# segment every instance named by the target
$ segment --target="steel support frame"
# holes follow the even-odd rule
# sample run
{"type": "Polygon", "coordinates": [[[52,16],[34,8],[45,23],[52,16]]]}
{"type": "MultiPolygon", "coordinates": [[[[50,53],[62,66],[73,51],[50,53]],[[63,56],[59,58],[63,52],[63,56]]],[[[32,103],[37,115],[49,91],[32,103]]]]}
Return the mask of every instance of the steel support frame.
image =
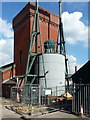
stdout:
{"type": "MultiPolygon", "coordinates": [[[[32,77],[32,79],[30,83],[31,84],[33,84],[36,78],[37,78],[39,82],[39,72],[39,70],[37,75],[34,75],[30,74],[31,70],[37,55],[38,55],[38,35],[40,35],[40,41],[41,51],[43,51],[42,47],[42,39],[40,33],[40,25],[39,21],[38,6],[38,1],[36,0],[36,4],[34,16],[34,19],[32,27],[32,34],[30,40],[30,46],[28,54],[28,57],[26,69],[26,73],[24,79],[24,84],[26,84],[27,79],[28,75],[30,77],[32,77]],[[32,52],[32,49],[33,47],[35,41],[35,52],[32,52]],[[33,56],[32,61],[30,61],[32,56],[33,56]]],[[[46,82],[45,70],[44,63],[44,59],[43,52],[42,53],[43,67],[44,76],[45,80],[45,87],[47,87],[46,82]]]]}
{"type": "Polygon", "coordinates": [[[58,43],[58,46],[60,46],[60,54],[64,55],[65,57],[65,67],[66,69],[65,78],[67,82],[67,86],[69,87],[68,73],[67,61],[68,61],[67,57],[66,56],[66,50],[64,36],[63,28],[62,17],[62,0],[59,0],[59,27],[60,39],[60,43],[58,43]]]}

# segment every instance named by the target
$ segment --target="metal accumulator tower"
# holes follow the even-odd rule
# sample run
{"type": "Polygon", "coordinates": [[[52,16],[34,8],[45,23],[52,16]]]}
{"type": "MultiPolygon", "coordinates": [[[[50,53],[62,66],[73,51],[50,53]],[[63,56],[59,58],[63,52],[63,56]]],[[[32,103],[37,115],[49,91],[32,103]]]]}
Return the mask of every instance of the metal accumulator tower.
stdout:
{"type": "MultiPolygon", "coordinates": [[[[39,59],[41,59],[43,64],[42,70],[43,68],[43,72],[42,76],[45,84],[45,87],[47,87],[46,74],[49,72],[45,71],[45,68],[46,64],[44,62],[44,58],[46,55],[43,54],[42,45],[42,39],[40,33],[40,27],[39,18],[38,5],[38,1],[36,1],[36,5],[35,10],[33,23],[32,28],[32,32],[30,40],[30,46],[28,54],[27,64],[26,68],[26,72],[23,78],[24,85],[32,85],[35,81],[35,84],[39,84],[40,82],[40,75],[39,64],[40,66],[39,61],[39,59]],[[40,45],[42,53],[41,57],[39,57],[38,52],[38,42],[40,42],[40,45]],[[32,67],[33,69],[34,64],[37,60],[37,72],[32,72],[32,67]],[[33,46],[35,46],[35,50],[33,53],[33,46]]],[[[59,70],[62,68],[63,68],[63,74],[64,72],[64,68],[65,68],[65,78],[67,82],[68,86],[69,85],[68,78],[68,72],[67,63],[66,52],[65,43],[63,29],[62,16],[61,18],[62,12],[62,1],[60,0],[59,3],[59,27],[60,39],[60,43],[58,39],[57,49],[61,49],[60,50],[59,56],[60,54],[60,56],[65,58],[63,60],[65,59],[64,63],[65,63],[65,67],[63,67],[62,66],[59,70]]],[[[49,43],[50,42],[54,42],[49,40],[45,42],[47,42],[48,45],[49,43]]],[[[51,55],[54,52],[52,50],[51,55]]],[[[61,61],[62,63],[61,59],[61,57],[59,62],[61,61]]],[[[46,56],[50,56],[50,54],[48,55],[46,56]]],[[[53,46],[52,44],[51,48],[53,46]]],[[[52,55],[53,57],[54,55],[54,54],[52,55]]],[[[55,50],[57,51],[59,50],[55,50]]],[[[64,64],[62,65],[64,66],[64,64]]],[[[50,48],[50,45],[49,46],[50,48]]]]}

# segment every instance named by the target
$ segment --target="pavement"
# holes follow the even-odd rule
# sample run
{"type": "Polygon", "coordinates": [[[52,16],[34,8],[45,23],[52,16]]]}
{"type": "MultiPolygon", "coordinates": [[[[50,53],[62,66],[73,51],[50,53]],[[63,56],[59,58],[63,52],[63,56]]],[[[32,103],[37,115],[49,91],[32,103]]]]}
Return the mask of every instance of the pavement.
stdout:
{"type": "Polygon", "coordinates": [[[44,115],[36,117],[38,118],[79,118],[75,115],[71,114],[58,111],[56,112],[51,113],[44,115]]]}
{"type": "Polygon", "coordinates": [[[0,115],[0,120],[3,118],[20,118],[22,116],[18,114],[13,111],[12,111],[8,108],[10,108],[10,100],[8,99],[4,99],[6,98],[2,99],[0,96],[0,112],[1,110],[0,115]]]}
{"type": "Polygon", "coordinates": [[[38,118],[40,120],[42,120],[40,118],[79,118],[75,115],[71,114],[58,111],[57,112],[49,113],[42,115],[37,116],[33,116],[27,115],[29,116],[25,115],[27,116],[23,115],[25,116],[23,117],[24,116],[16,113],[16,112],[10,110],[12,109],[9,109],[10,105],[10,101],[8,100],[4,100],[6,99],[2,100],[0,97],[0,111],[3,111],[1,112],[0,113],[0,118],[8,118],[10,120],[11,117],[11,119],[12,120],[14,120],[12,118],[16,118],[20,120],[27,119],[25,120],[32,118],[38,118]]]}
{"type": "Polygon", "coordinates": [[[0,96],[0,112],[1,110],[0,115],[0,120],[2,117],[2,98],[0,96]]]}

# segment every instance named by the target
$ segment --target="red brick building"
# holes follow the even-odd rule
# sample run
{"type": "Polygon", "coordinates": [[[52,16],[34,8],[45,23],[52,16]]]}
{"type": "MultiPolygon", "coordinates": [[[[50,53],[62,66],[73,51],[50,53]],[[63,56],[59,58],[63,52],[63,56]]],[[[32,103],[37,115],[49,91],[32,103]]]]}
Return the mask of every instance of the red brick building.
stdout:
{"type": "Polygon", "coordinates": [[[9,63],[11,64],[8,64],[4,66],[3,65],[1,69],[0,67],[0,78],[1,82],[0,83],[3,83],[1,84],[0,85],[0,97],[2,95],[4,97],[10,97],[10,90],[12,86],[15,86],[15,81],[12,81],[12,79],[15,75],[15,64],[13,63],[9,63]]]}
{"type": "MultiPolygon", "coordinates": [[[[14,77],[14,76],[23,75],[25,74],[27,61],[28,53],[30,44],[30,40],[32,29],[33,20],[34,16],[35,8],[35,4],[31,2],[29,2],[16,16],[13,20],[14,38],[14,63],[9,64],[4,66],[0,69],[1,78],[0,79],[2,82],[2,90],[3,96],[8,97],[10,96],[10,88],[15,85],[15,82],[10,79],[14,77]]],[[[40,33],[42,37],[42,43],[43,45],[46,40],[54,40],[56,43],[58,39],[58,34],[59,18],[58,16],[45,9],[41,7],[39,7],[39,11],[40,27],[40,33]]],[[[41,53],[41,49],[39,49],[39,53],[41,53]]],[[[40,46],[40,42],[39,41],[38,46],[40,46]]],[[[1,95],[1,91],[0,93],[1,95]]]]}
{"type": "MultiPolygon", "coordinates": [[[[29,2],[17,15],[13,20],[14,37],[14,60],[16,67],[16,75],[21,75],[25,74],[27,60],[29,47],[30,45],[30,39],[32,27],[33,20],[34,16],[35,8],[35,4],[31,2],[29,2]]],[[[58,16],[41,7],[39,7],[39,11],[40,25],[40,31],[42,38],[42,43],[43,43],[47,40],[53,40],[57,42],[58,36],[58,32],[59,18],[58,16]]],[[[40,42],[39,41],[38,46],[40,46],[40,42]]],[[[39,53],[41,52],[39,49],[39,53]]]]}

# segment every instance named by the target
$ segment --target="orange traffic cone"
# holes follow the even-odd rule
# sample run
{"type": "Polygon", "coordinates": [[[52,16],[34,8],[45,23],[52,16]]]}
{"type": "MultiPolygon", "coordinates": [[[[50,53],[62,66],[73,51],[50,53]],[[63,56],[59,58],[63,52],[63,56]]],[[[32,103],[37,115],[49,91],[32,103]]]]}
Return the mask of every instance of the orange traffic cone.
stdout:
{"type": "Polygon", "coordinates": [[[81,104],[80,109],[80,117],[85,117],[83,111],[83,106],[81,104]]]}

